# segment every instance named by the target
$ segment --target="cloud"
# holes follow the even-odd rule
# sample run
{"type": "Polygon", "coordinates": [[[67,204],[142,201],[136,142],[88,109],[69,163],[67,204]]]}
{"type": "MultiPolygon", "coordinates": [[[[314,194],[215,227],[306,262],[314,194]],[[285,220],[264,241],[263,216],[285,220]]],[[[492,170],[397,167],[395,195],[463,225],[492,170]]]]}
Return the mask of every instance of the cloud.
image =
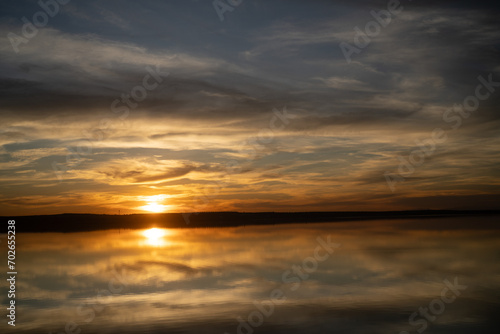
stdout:
{"type": "MultiPolygon", "coordinates": [[[[447,110],[475,92],[478,76],[492,73],[498,82],[498,51],[494,46],[500,35],[496,8],[484,9],[482,5],[458,2],[432,3],[428,1],[404,4],[404,10],[348,64],[338,46],[341,41],[353,43],[354,27],[362,27],[373,18],[369,11],[385,9],[385,1],[295,2],[288,7],[276,2],[259,2],[241,7],[221,26],[216,14],[207,17],[207,4],[192,3],[130,2],[119,8],[111,4],[89,1],[82,5],[71,4],[15,54],[6,33],[21,31],[21,17],[39,9],[35,3],[16,8],[4,5],[5,18],[0,24],[0,119],[0,183],[10,201],[1,208],[13,212],[14,202],[45,194],[48,201],[42,210],[93,210],[92,200],[110,200],[122,208],[139,206],[136,196],[168,192],[177,195],[170,200],[180,210],[192,210],[193,197],[208,192],[212,209],[281,210],[394,207],[405,208],[410,204],[387,196],[389,191],[383,180],[384,171],[398,169],[398,155],[408,155],[416,146],[416,140],[425,140],[437,127],[448,128],[442,117],[447,110]],[[111,103],[141,84],[148,67],[160,69],[163,81],[124,116],[111,111],[111,103]],[[275,109],[280,110],[285,106],[294,117],[282,129],[270,129],[275,109]],[[241,168],[241,173],[229,173],[227,166],[236,161],[241,168]],[[272,130],[272,142],[262,143],[258,137],[272,130]],[[68,169],[60,183],[53,167],[68,169]],[[83,193],[83,198],[63,198],[72,192],[83,193]],[[224,184],[214,196],[213,183],[224,184]]],[[[498,194],[498,144],[496,138],[500,114],[497,107],[500,95],[494,93],[440,146],[432,157],[399,188],[403,199],[435,196],[492,195],[498,194]]],[[[443,196],[439,208],[451,204],[443,196]]]]}
{"type": "Polygon", "coordinates": [[[168,171],[164,171],[158,170],[159,168],[156,164],[153,168],[159,172],[152,174],[150,169],[146,167],[142,169],[131,169],[115,168],[110,171],[103,171],[102,173],[107,177],[111,178],[120,182],[135,183],[149,183],[160,182],[172,179],[180,178],[197,169],[195,165],[186,165],[178,167],[170,168],[164,168],[168,171]]]}

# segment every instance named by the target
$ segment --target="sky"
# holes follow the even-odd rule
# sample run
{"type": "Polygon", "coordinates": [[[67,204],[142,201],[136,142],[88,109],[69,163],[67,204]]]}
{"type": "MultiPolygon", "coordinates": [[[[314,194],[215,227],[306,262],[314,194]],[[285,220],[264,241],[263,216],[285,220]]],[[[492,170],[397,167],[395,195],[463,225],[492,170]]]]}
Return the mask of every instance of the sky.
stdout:
{"type": "Polygon", "coordinates": [[[439,209],[500,209],[500,109],[500,6],[476,1],[347,1],[249,0],[93,1],[63,0],[21,1],[5,0],[0,5],[0,215],[76,213],[122,214],[148,212],[252,211],[329,211],[439,209]]]}

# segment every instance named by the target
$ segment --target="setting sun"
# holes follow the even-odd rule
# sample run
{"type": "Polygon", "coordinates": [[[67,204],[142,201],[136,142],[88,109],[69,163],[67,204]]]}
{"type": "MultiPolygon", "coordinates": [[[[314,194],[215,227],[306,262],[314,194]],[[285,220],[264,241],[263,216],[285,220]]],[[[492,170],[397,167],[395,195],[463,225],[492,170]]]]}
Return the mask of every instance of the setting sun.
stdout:
{"type": "Polygon", "coordinates": [[[142,200],[148,203],[147,204],[138,208],[138,209],[146,211],[153,213],[159,213],[167,211],[170,206],[168,205],[161,204],[161,201],[165,200],[168,196],[166,195],[155,195],[153,196],[147,196],[141,197],[141,201],[142,200]]]}
{"type": "Polygon", "coordinates": [[[165,206],[157,203],[148,203],[150,204],[141,207],[141,209],[147,211],[155,213],[165,212],[165,206]]]}

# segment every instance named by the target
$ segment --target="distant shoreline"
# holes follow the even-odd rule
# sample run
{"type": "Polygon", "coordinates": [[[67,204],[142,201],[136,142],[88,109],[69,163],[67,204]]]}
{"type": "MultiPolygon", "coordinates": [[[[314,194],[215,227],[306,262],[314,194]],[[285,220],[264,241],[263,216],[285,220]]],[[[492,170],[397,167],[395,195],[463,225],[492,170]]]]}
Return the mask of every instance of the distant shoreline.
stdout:
{"type": "Polygon", "coordinates": [[[268,225],[302,223],[315,223],[338,222],[361,221],[365,220],[414,219],[457,217],[492,216],[500,215],[500,210],[479,210],[475,211],[447,210],[411,210],[413,211],[357,212],[259,212],[255,213],[225,212],[177,213],[147,214],[115,215],[85,214],[66,214],[22,216],[0,216],[1,221],[16,220],[16,231],[21,232],[77,232],[119,229],[144,229],[153,227],[166,228],[180,228],[233,227],[251,225],[268,225]]]}

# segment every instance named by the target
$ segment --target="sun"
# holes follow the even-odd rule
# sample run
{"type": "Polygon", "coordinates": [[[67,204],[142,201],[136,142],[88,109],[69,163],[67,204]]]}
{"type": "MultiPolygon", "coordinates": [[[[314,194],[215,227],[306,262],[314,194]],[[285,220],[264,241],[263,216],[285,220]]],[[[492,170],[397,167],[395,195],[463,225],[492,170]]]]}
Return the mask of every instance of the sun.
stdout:
{"type": "Polygon", "coordinates": [[[138,207],[138,209],[145,211],[147,211],[153,213],[160,213],[164,212],[168,210],[170,206],[162,204],[160,203],[168,197],[167,195],[155,195],[153,196],[142,196],[141,195],[140,200],[147,202],[147,204],[143,206],[138,207]]]}
{"type": "Polygon", "coordinates": [[[149,204],[141,207],[139,207],[143,210],[155,213],[160,213],[165,211],[165,206],[154,202],[150,202],[149,204]]]}

